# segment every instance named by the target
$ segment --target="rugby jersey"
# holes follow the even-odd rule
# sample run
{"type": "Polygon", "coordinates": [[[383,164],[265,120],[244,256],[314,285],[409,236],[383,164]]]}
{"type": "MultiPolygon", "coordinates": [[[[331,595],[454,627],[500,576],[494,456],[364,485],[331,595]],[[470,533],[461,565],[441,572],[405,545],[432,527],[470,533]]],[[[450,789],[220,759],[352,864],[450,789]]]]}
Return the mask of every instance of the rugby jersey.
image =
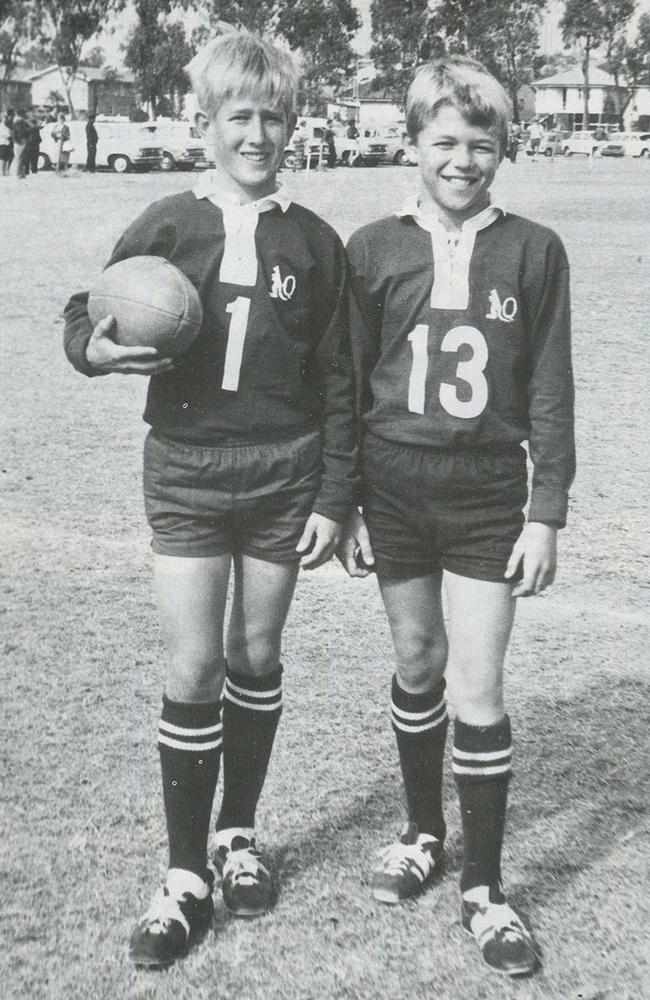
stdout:
{"type": "MultiPolygon", "coordinates": [[[[205,444],[235,441],[251,443],[291,436],[313,427],[321,430],[323,462],[322,486],[314,510],[337,521],[345,518],[353,497],[356,454],[345,257],[342,243],[333,229],[313,213],[278,193],[260,205],[238,206],[219,196],[207,178],[196,191],[169,196],[151,205],[123,234],[106,266],[137,254],[164,256],[187,275],[198,290],[203,306],[203,324],[198,338],[169,372],[150,377],[144,418],[158,433],[176,439],[205,444]],[[229,339],[235,330],[244,351],[229,351],[229,339]]],[[[65,310],[65,350],[73,366],[90,377],[99,374],[87,364],[85,353],[92,329],[87,313],[88,292],[73,294],[65,310]]]]}
{"type": "Polygon", "coordinates": [[[527,442],[534,467],[529,519],[563,525],[566,519],[568,490],[575,472],[573,417],[574,394],[570,342],[569,266],[561,240],[549,229],[491,206],[465,224],[459,238],[448,233],[437,220],[424,218],[414,200],[402,212],[359,229],[347,245],[351,274],[351,340],[357,375],[358,405],[363,425],[379,436],[394,442],[446,450],[500,451],[527,442]]]}

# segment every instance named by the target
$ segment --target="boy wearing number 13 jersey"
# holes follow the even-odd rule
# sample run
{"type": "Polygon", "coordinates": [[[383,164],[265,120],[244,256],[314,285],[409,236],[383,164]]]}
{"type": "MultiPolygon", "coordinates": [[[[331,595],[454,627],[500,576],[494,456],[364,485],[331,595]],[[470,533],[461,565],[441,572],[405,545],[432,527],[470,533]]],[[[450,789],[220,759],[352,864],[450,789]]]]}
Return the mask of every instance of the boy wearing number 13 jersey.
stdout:
{"type": "Polygon", "coordinates": [[[348,335],[344,247],[332,229],[277,187],[276,173],[295,122],[297,76],[289,52],[248,33],[228,29],[198,52],[188,69],[214,145],[215,167],[193,191],[162,199],[145,211],[119,240],[110,263],[138,255],[164,256],[187,275],[200,293],[204,319],[199,336],[187,353],[173,362],[141,348],[125,348],[114,342],[110,318],[91,329],[84,294],[73,295],[66,310],[66,351],[74,366],[88,375],[118,372],[152,374],[144,417],[152,428],[145,444],[144,485],[146,511],[152,531],[157,599],[169,659],[158,738],[169,849],[169,868],[165,884],[131,934],[130,955],[136,965],[165,966],[179,958],[208,929],[212,914],[212,875],[207,865],[207,843],[214,795],[222,753],[224,780],[214,856],[227,909],[247,918],[267,911],[275,898],[270,874],[255,843],[255,816],[282,708],[281,636],[300,565],[313,569],[331,557],[352,503],[356,462],[352,369],[348,335]],[[230,571],[234,574],[232,604],[224,650],[224,618],[230,571]]]}
{"type": "Polygon", "coordinates": [[[452,57],[420,67],[409,89],[406,111],[411,151],[419,166],[421,189],[396,215],[360,229],[349,242],[352,295],[351,338],[357,371],[362,432],[363,521],[355,513],[339,551],[348,570],[355,575],[354,551],[372,552],[395,646],[396,668],[392,684],[392,718],[406,791],[407,822],[399,840],[384,850],[372,878],[372,892],[381,902],[396,903],[414,894],[439,870],[446,830],[442,812],[441,783],[447,722],[445,683],[454,709],[453,770],[459,793],[463,831],[462,922],[490,967],[507,976],[531,973],[539,963],[534,940],[502,892],[500,862],[512,752],[510,723],[504,709],[502,671],[517,597],[538,593],[552,581],[555,565],[555,534],[565,524],[568,488],[574,473],[573,416],[568,264],[560,239],[548,229],[506,212],[490,201],[489,188],[506,149],[509,106],[502,86],[475,61],[452,57]],[[525,441],[534,467],[527,524],[521,511],[528,499],[525,441]],[[447,597],[448,631],[443,620],[441,589],[447,597]]]}

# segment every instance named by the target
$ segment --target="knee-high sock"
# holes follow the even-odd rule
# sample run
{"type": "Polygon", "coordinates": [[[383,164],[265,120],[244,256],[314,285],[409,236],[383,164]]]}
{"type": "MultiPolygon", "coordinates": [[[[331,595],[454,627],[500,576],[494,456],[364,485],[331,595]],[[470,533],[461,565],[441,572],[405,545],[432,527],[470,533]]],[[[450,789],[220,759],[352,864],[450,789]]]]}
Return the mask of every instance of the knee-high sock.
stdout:
{"type": "Polygon", "coordinates": [[[216,829],[220,830],[235,827],[254,827],[256,807],[262,790],[282,709],[282,665],[271,674],[263,677],[250,677],[227,669],[223,702],[223,750],[224,794],[216,829]]]}
{"type": "Polygon", "coordinates": [[[501,722],[490,726],[471,726],[457,720],[454,727],[453,770],[459,793],[463,833],[463,863],[461,879],[461,892],[479,885],[497,886],[501,880],[501,854],[505,822],[509,779],[511,775],[511,732],[509,719],[506,715],[501,722]]]}
{"type": "Polygon", "coordinates": [[[396,675],[392,682],[392,722],[396,738],[405,788],[409,821],[416,824],[420,833],[429,833],[444,842],[446,830],[442,809],[442,784],[443,762],[448,724],[445,697],[445,683],[444,678],[432,691],[421,694],[409,694],[400,687],[396,675]]]}
{"type": "Polygon", "coordinates": [[[207,844],[212,806],[218,777],[222,738],[221,725],[221,706],[219,702],[207,704],[192,704],[175,702],[164,697],[158,737],[164,800],[169,843],[169,867],[190,870],[204,879],[207,865],[207,844]]]}

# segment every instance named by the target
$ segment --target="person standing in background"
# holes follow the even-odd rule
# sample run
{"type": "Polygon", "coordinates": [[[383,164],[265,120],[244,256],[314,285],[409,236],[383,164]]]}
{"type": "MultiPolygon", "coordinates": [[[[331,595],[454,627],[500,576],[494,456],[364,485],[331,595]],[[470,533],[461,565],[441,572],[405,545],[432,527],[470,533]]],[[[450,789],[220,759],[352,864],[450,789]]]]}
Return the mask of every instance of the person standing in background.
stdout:
{"type": "Polygon", "coordinates": [[[72,149],[72,145],[70,139],[70,130],[66,122],[65,113],[61,110],[57,116],[57,127],[52,131],[53,138],[58,142],[58,155],[56,172],[60,175],[64,173],[69,164],[70,153],[72,149]]]}
{"type": "Polygon", "coordinates": [[[36,174],[38,171],[38,166],[41,136],[40,131],[40,122],[35,112],[32,112],[28,120],[29,128],[30,129],[25,156],[26,158],[26,173],[36,174]]]}
{"type": "Polygon", "coordinates": [[[14,119],[12,132],[13,136],[14,154],[15,165],[13,166],[12,171],[19,179],[24,179],[27,171],[27,154],[28,142],[30,134],[30,126],[24,115],[22,110],[18,109],[14,119]]]}
{"type": "Polygon", "coordinates": [[[98,134],[95,125],[95,113],[90,113],[85,127],[87,156],[86,157],[86,171],[90,173],[94,173],[96,168],[96,154],[98,138],[98,134]]]}
{"type": "Polygon", "coordinates": [[[7,114],[0,119],[0,170],[1,176],[7,176],[9,172],[9,168],[11,160],[12,142],[12,133],[7,114]]]}

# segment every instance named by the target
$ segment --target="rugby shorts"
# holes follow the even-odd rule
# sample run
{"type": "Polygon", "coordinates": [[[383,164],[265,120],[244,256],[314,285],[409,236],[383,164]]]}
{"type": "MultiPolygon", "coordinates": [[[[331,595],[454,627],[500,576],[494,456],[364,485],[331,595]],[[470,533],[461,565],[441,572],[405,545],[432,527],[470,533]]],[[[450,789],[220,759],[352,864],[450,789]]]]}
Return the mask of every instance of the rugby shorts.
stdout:
{"type": "Polygon", "coordinates": [[[502,582],[511,551],[524,525],[523,508],[527,500],[527,478],[526,453],[520,445],[503,452],[444,451],[390,442],[366,431],[362,446],[363,509],[375,556],[375,566],[379,576],[404,579],[432,574],[444,569],[458,575],[486,581],[502,582]]]}
{"type": "Polygon", "coordinates": [[[145,441],[143,479],[146,516],[153,533],[152,548],[158,554],[187,557],[200,557],[240,553],[270,562],[287,563],[300,559],[295,551],[321,482],[321,448],[319,431],[311,431],[290,439],[253,444],[230,443],[214,446],[174,441],[150,431],[145,441]]]}

